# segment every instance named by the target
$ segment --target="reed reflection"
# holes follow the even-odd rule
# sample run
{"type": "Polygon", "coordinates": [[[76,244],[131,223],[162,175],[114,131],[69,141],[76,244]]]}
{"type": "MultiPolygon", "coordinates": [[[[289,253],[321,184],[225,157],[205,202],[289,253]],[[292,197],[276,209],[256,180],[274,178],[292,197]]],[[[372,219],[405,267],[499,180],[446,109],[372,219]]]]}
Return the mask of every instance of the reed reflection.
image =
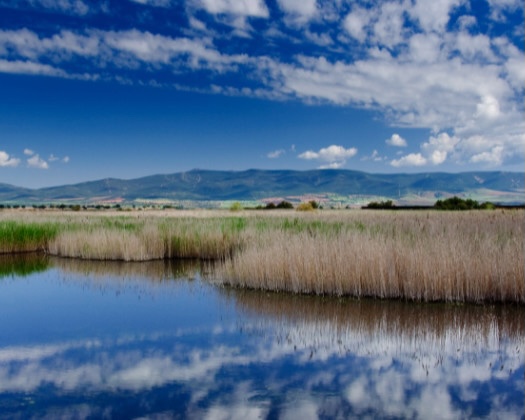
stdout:
{"type": "MultiPolygon", "coordinates": [[[[57,334],[63,326],[57,325],[51,335],[29,343],[0,345],[0,409],[13,417],[27,415],[29,397],[34,417],[52,416],[76,417],[80,406],[87,416],[100,417],[109,411],[114,416],[221,418],[278,417],[330,418],[367,417],[414,418],[519,417],[523,414],[525,311],[524,306],[504,305],[463,306],[439,304],[418,304],[395,301],[351,300],[241,290],[213,286],[200,279],[202,267],[190,261],[157,261],[145,263],[94,262],[54,258],[45,260],[53,271],[31,277],[26,281],[28,293],[40,282],[51,295],[60,294],[62,301],[75,296],[76,306],[57,306],[52,310],[60,311],[54,319],[71,318],[71,310],[94,308],[78,315],[77,324],[90,327],[92,322],[100,323],[87,334],[85,329],[68,339],[57,334]],[[97,289],[118,290],[125,287],[130,299],[114,298],[112,293],[96,293],[97,289]],[[135,295],[156,294],[162,298],[136,300],[135,295]],[[118,316],[127,322],[109,322],[118,316]],[[172,281],[190,277],[196,281],[172,281]],[[86,288],[95,293],[80,293],[86,288]]],[[[28,315],[12,311],[11,323],[28,315]]],[[[40,317],[48,317],[48,308],[40,317]]]]}
{"type": "Polygon", "coordinates": [[[237,306],[239,311],[261,322],[274,323],[296,331],[303,329],[322,332],[326,336],[331,336],[334,342],[340,342],[342,337],[351,334],[353,343],[370,343],[380,340],[389,340],[399,345],[400,350],[419,347],[424,343],[434,350],[446,350],[453,347],[483,348],[496,347],[502,342],[513,341],[522,343],[525,332],[525,308],[521,305],[474,305],[428,304],[409,303],[401,301],[337,299],[339,298],[294,295],[285,293],[266,293],[257,291],[225,288],[220,291],[226,300],[237,306]]]}
{"type": "Polygon", "coordinates": [[[50,260],[46,255],[37,253],[22,253],[18,254],[0,254],[0,279],[7,277],[11,277],[15,276],[20,277],[25,277],[35,273],[46,271],[50,266],[50,260]]]}

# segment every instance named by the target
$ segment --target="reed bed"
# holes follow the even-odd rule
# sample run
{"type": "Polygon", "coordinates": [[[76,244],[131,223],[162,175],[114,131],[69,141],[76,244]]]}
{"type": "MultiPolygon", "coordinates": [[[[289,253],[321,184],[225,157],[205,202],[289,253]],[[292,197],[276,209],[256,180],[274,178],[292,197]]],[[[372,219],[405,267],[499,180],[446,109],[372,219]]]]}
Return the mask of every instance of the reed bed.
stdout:
{"type": "Polygon", "coordinates": [[[219,283],[238,287],[309,294],[402,299],[418,301],[477,302],[510,302],[525,303],[525,213],[521,211],[430,212],[380,212],[355,210],[300,213],[287,211],[230,213],[226,211],[207,211],[120,215],[116,213],[102,216],[85,213],[0,213],[0,254],[41,249],[51,255],[92,260],[145,261],[158,259],[191,258],[218,261],[211,270],[211,279],[219,283]]]}
{"type": "Polygon", "coordinates": [[[242,251],[223,263],[217,271],[217,278],[227,284],[240,287],[309,294],[402,299],[416,301],[479,302],[514,302],[525,303],[525,284],[524,213],[518,212],[424,213],[397,213],[355,214],[345,220],[327,220],[297,219],[282,228],[260,236],[257,241],[249,243],[242,251]]]}

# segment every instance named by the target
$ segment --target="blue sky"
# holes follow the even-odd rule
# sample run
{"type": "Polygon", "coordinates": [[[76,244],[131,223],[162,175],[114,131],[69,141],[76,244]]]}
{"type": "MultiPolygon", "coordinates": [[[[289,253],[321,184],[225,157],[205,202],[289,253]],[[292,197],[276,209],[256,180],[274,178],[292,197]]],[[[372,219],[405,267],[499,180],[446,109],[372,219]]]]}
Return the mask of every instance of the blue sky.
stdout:
{"type": "Polygon", "coordinates": [[[523,0],[420,0],[358,1],[336,0],[0,0],[0,182],[29,187],[42,187],[111,177],[126,178],[190,170],[194,168],[222,170],[344,168],[379,173],[488,170],[524,171],[525,151],[524,92],[525,80],[523,0]]]}

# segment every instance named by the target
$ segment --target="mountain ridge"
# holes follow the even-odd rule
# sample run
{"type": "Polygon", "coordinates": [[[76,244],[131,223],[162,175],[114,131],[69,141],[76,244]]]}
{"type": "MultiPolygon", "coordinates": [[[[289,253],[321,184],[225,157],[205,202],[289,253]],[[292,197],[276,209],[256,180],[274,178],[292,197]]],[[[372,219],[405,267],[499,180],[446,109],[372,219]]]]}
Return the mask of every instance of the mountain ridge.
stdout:
{"type": "Polygon", "coordinates": [[[413,195],[428,195],[437,197],[456,194],[472,194],[476,191],[483,190],[496,197],[513,194],[525,202],[525,174],[517,172],[491,171],[474,171],[458,173],[436,172],[381,174],[350,170],[333,169],[300,171],[294,170],[270,170],[252,169],[241,171],[225,171],[194,169],[189,171],[153,175],[132,179],[106,178],[98,180],[34,189],[26,188],[0,183],[0,202],[17,202],[85,201],[89,202],[118,199],[127,202],[138,200],[161,200],[179,201],[183,200],[204,201],[239,200],[261,200],[268,197],[280,197],[299,196],[311,194],[336,194],[342,196],[362,195],[383,197],[397,199],[413,195]]]}

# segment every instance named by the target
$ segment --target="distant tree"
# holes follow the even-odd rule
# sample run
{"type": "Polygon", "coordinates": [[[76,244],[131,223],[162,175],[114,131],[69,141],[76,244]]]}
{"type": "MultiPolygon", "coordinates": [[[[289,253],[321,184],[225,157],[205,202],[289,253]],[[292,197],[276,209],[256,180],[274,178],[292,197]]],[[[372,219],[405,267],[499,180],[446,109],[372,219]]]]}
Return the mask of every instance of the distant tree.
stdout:
{"type": "Polygon", "coordinates": [[[392,200],[386,200],[388,201],[372,202],[368,203],[368,205],[364,207],[366,208],[371,209],[391,209],[396,207],[393,202],[392,200]]]}
{"type": "Polygon", "coordinates": [[[466,200],[456,196],[443,200],[439,200],[435,202],[434,208],[441,210],[467,210],[480,209],[480,205],[477,201],[470,199],[466,199],[466,200]]]}
{"type": "Polygon", "coordinates": [[[489,209],[494,209],[495,205],[489,202],[485,202],[481,204],[477,201],[472,199],[462,199],[456,196],[443,200],[439,200],[435,203],[434,208],[441,210],[466,210],[489,209]]]}
{"type": "Polygon", "coordinates": [[[281,201],[276,207],[276,208],[283,209],[292,209],[294,208],[292,203],[285,201],[281,201]]]}
{"type": "Polygon", "coordinates": [[[243,208],[240,202],[233,202],[230,207],[230,211],[234,212],[239,211],[241,211],[243,208]]]}

